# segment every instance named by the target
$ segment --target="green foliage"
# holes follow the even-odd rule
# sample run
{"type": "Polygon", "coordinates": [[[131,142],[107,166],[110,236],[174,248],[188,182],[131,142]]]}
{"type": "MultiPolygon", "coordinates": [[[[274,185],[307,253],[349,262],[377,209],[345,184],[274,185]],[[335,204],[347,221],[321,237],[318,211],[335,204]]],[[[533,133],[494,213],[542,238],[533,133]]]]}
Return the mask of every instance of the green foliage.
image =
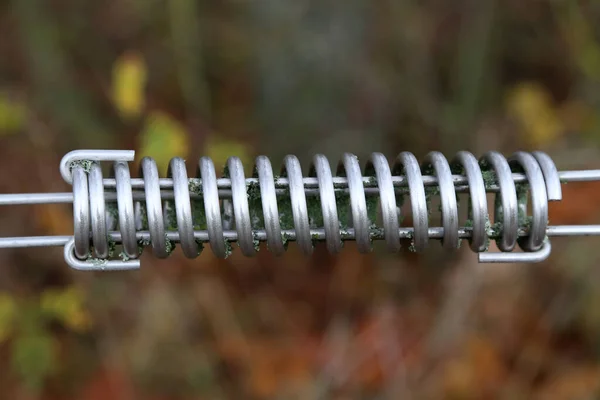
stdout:
{"type": "Polygon", "coordinates": [[[0,343],[7,339],[12,332],[13,328],[14,320],[16,316],[17,312],[17,306],[13,298],[6,294],[0,294],[0,343]]]}
{"type": "Polygon", "coordinates": [[[225,166],[228,159],[234,156],[239,158],[244,166],[245,172],[249,171],[252,161],[251,150],[248,145],[240,141],[228,139],[220,135],[213,135],[215,134],[209,136],[202,152],[208,157],[211,158],[217,170],[225,166]]]}
{"type": "Polygon", "coordinates": [[[10,99],[4,94],[0,93],[0,136],[7,134],[14,133],[22,129],[26,122],[27,110],[25,105],[19,102],[10,99]]]}
{"type": "Polygon", "coordinates": [[[156,111],[151,113],[148,117],[140,137],[140,144],[138,154],[140,157],[149,156],[156,160],[159,170],[166,172],[170,159],[176,156],[184,157],[188,154],[189,148],[189,140],[187,132],[182,124],[167,114],[163,112],[156,111]]]}
{"type": "Polygon", "coordinates": [[[28,389],[38,392],[42,388],[44,380],[56,367],[56,343],[50,334],[41,329],[37,329],[31,331],[25,332],[17,337],[12,346],[11,365],[13,370],[20,378],[24,382],[28,389]]]}
{"type": "Polygon", "coordinates": [[[59,322],[76,333],[83,333],[91,327],[91,319],[85,307],[85,297],[83,291],[76,287],[67,287],[62,289],[50,289],[43,291],[37,301],[30,299],[17,299],[6,293],[0,293],[0,342],[8,340],[10,347],[10,365],[12,371],[32,393],[37,393],[43,388],[44,380],[58,368],[57,349],[58,344],[48,328],[48,324],[53,321],[59,322]]]}

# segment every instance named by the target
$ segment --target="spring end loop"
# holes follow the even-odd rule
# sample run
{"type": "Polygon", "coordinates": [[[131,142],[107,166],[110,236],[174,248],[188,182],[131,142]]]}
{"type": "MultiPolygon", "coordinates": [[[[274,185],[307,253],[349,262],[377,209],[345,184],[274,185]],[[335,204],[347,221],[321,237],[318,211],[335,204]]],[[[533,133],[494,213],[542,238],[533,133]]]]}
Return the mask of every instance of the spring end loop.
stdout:
{"type": "Polygon", "coordinates": [[[531,252],[516,253],[504,252],[484,252],[478,254],[478,261],[481,263],[538,263],[546,260],[550,256],[552,248],[549,240],[546,238],[539,250],[531,252]]]}
{"type": "Polygon", "coordinates": [[[135,150],[95,150],[83,149],[81,150],[75,150],[68,153],[61,159],[59,166],[59,170],[63,179],[69,184],[72,184],[72,176],[71,171],[74,165],[80,164],[85,166],[92,161],[119,161],[132,162],[135,157],[135,150]]]}
{"type": "Polygon", "coordinates": [[[73,269],[81,271],[118,271],[139,269],[141,265],[140,260],[137,259],[124,261],[122,260],[115,260],[97,259],[91,258],[87,260],[82,260],[77,257],[74,252],[75,248],[75,242],[72,238],[64,247],[64,258],[66,263],[73,269]]]}

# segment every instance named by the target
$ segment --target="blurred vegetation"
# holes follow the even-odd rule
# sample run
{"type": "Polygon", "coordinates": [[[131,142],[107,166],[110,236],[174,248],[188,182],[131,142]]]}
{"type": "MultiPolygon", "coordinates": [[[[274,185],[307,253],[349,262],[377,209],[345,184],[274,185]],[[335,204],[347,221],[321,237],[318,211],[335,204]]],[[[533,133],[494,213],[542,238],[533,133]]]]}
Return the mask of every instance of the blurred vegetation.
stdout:
{"type": "MultiPolygon", "coordinates": [[[[335,163],[345,151],[364,158],[376,150],[392,159],[402,150],[421,155],[436,149],[451,157],[456,150],[511,152],[518,149],[546,150],[562,169],[598,168],[600,153],[600,2],[568,0],[347,1],[271,0],[240,1],[140,0],[94,2],[69,0],[13,0],[0,3],[0,186],[2,193],[68,190],[58,175],[58,162],[64,153],[75,148],[135,148],[137,161],[147,155],[155,158],[164,174],[171,156],[185,157],[191,174],[200,156],[209,155],[221,168],[229,156],[241,156],[250,174],[255,155],[268,154],[276,168],[286,154],[297,154],[306,170],[314,153],[325,153],[335,163]]],[[[320,247],[311,258],[303,257],[292,243],[285,257],[275,258],[263,248],[256,258],[244,258],[236,248],[228,260],[217,260],[207,247],[197,260],[186,260],[179,252],[162,262],[145,253],[142,271],[92,274],[72,271],[63,263],[61,249],[0,251],[0,399],[190,399],[194,398],[473,399],[580,399],[600,396],[600,292],[595,239],[557,240],[551,259],[541,265],[481,267],[466,247],[450,257],[434,245],[427,254],[387,254],[377,245],[373,254],[360,255],[351,243],[336,257],[320,247]]],[[[69,234],[73,227],[70,207],[54,206],[2,208],[0,226],[3,236],[69,234]]],[[[598,223],[600,191],[587,184],[566,184],[563,202],[551,206],[551,223],[598,223]]]]}

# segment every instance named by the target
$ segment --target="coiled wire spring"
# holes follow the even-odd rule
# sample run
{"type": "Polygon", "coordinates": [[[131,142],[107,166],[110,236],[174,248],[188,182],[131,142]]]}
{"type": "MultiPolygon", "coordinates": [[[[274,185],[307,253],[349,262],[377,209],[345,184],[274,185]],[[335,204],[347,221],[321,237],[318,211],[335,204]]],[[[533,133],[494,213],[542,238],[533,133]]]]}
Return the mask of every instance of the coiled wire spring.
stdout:
{"type": "Polygon", "coordinates": [[[231,252],[235,241],[245,256],[254,256],[260,242],[266,242],[269,250],[277,255],[284,254],[288,241],[295,241],[306,255],[313,253],[314,242],[325,241],[330,253],[340,252],[344,241],[354,240],[360,252],[370,252],[373,240],[384,240],[389,251],[398,252],[401,248],[401,239],[411,239],[411,251],[424,252],[431,239],[439,239],[447,250],[458,249],[465,238],[481,262],[538,262],[547,258],[551,250],[548,236],[600,235],[600,226],[548,226],[548,202],[562,200],[561,182],[600,180],[600,170],[558,172],[551,158],[543,152],[517,152],[506,158],[498,152],[488,152],[478,159],[469,152],[461,151],[450,162],[439,152],[430,152],[421,164],[410,152],[401,152],[391,166],[382,153],[372,153],[362,169],[356,156],[345,153],[333,174],[328,159],[322,155],[314,156],[307,177],[303,174],[299,160],[293,155],[286,156],[278,177],[266,156],[257,156],[252,177],[246,178],[241,160],[230,156],[220,179],[211,158],[203,157],[198,161],[196,178],[189,178],[185,161],[177,157],[170,161],[166,178],[161,178],[155,160],[147,157],[140,161],[139,178],[131,178],[129,166],[136,154],[132,151],[110,150],[75,150],[64,156],[59,167],[63,179],[72,186],[72,193],[0,195],[0,205],[73,202],[74,236],[0,238],[0,248],[64,245],[65,260],[73,268],[82,270],[133,269],[140,267],[139,257],[145,247],[151,246],[155,257],[168,258],[177,243],[186,257],[195,258],[200,254],[204,243],[208,243],[217,257],[226,258],[231,252]],[[430,227],[431,197],[440,195],[441,227],[430,227]],[[468,217],[462,227],[459,223],[457,193],[468,193],[468,217]],[[413,227],[402,226],[403,216],[400,210],[405,198],[410,199],[413,227]],[[495,193],[493,219],[488,210],[487,193],[495,193]],[[109,178],[103,176],[101,162],[112,161],[109,178]],[[488,252],[489,241],[494,239],[500,252],[488,252]],[[121,245],[123,250],[118,256],[114,254],[116,245],[121,245]],[[531,216],[527,211],[530,196],[531,216]],[[513,252],[518,245],[522,252],[513,252]]]}

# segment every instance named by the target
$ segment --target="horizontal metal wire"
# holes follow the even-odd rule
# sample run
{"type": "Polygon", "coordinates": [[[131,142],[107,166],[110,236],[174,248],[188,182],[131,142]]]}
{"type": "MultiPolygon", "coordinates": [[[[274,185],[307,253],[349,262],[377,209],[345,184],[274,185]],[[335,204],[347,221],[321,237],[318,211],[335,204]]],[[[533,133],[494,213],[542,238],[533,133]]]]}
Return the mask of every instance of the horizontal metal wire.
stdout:
{"type": "MultiPolygon", "coordinates": [[[[41,247],[64,246],[73,236],[64,235],[60,236],[43,236],[0,238],[0,248],[22,248],[41,247]]],[[[547,237],[596,236],[600,236],[600,225],[560,225],[560,226],[547,226],[547,237]]],[[[434,239],[442,239],[444,235],[444,227],[432,227],[427,229],[429,238],[434,239]]],[[[194,231],[194,238],[203,243],[208,243],[210,239],[208,231],[204,230],[194,231]]],[[[399,228],[398,233],[401,239],[411,239],[414,234],[414,228],[399,228]]],[[[227,230],[222,233],[228,242],[236,243],[238,239],[238,233],[234,230],[227,230]]],[[[326,238],[324,229],[310,229],[311,238],[315,240],[322,240],[326,238]]],[[[347,228],[341,232],[341,240],[351,241],[355,239],[353,228],[347,228]]],[[[458,228],[458,236],[462,239],[469,239],[472,235],[472,229],[467,227],[458,228]]],[[[122,244],[122,234],[117,231],[110,231],[107,236],[116,244],[122,244]]],[[[267,241],[267,234],[265,230],[254,230],[254,239],[263,242],[267,241]]],[[[294,242],[297,238],[295,230],[281,230],[287,241],[294,242]]],[[[166,237],[176,243],[181,239],[178,231],[165,231],[166,237]]],[[[138,231],[135,238],[140,241],[150,241],[150,233],[146,231],[138,231]]],[[[375,241],[384,240],[384,233],[373,231],[370,238],[375,241]]],[[[521,227],[518,231],[518,237],[526,237],[529,232],[521,227]]],[[[495,233],[492,228],[490,238],[495,238],[495,233]]]]}
{"type": "MultiPolygon", "coordinates": [[[[0,194],[0,205],[21,205],[73,203],[73,192],[61,192],[59,193],[36,193],[0,194]]],[[[572,182],[581,182],[600,181],[600,169],[596,170],[584,170],[562,171],[558,172],[560,180],[565,183],[572,182]]],[[[318,178],[304,177],[303,182],[306,195],[318,195],[318,178]]],[[[469,190],[467,177],[462,175],[452,175],[452,177],[456,192],[463,193],[469,190]]],[[[217,180],[217,187],[224,190],[219,191],[219,196],[231,197],[231,179],[221,178],[217,180]]],[[[372,177],[363,177],[362,180],[366,194],[378,194],[377,181],[372,177]]],[[[168,178],[162,178],[158,181],[161,189],[166,189],[161,193],[167,199],[172,198],[172,191],[167,190],[173,188],[173,180],[168,178]]],[[[277,193],[282,194],[289,186],[289,179],[280,177],[274,180],[275,187],[282,190],[277,193]]],[[[439,185],[439,181],[436,176],[423,175],[423,184],[427,187],[434,187],[439,185]]],[[[346,177],[333,177],[333,183],[337,189],[347,189],[348,181],[346,177]]],[[[405,176],[393,176],[392,181],[395,187],[406,188],[408,184],[405,176]]],[[[131,189],[144,189],[145,181],[139,178],[131,178],[131,189]]],[[[512,173],[514,183],[527,183],[526,174],[512,173]]],[[[106,189],[112,190],[116,189],[116,179],[103,179],[103,184],[106,189]]],[[[486,191],[490,193],[496,193],[500,190],[498,185],[493,184],[486,187],[486,191]]],[[[109,201],[116,201],[116,193],[107,191],[104,198],[109,201]]],[[[257,178],[246,178],[247,185],[260,183],[257,178]]],[[[144,194],[140,192],[134,194],[134,200],[144,200],[144,194]]],[[[201,179],[191,178],[188,182],[201,183],[201,179]]],[[[190,193],[191,198],[200,198],[198,194],[190,193]]]]}

